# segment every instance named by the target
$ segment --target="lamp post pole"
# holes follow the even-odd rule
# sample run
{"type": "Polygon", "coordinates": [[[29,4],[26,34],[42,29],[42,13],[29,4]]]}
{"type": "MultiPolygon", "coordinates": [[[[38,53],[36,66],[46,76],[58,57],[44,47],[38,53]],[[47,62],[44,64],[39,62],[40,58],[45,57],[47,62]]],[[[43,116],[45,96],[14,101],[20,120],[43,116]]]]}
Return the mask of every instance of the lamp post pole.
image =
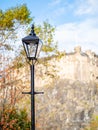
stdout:
{"type": "Polygon", "coordinates": [[[35,64],[34,66],[33,60],[31,66],[30,64],[31,74],[31,130],[35,130],[35,96],[34,83],[34,70],[35,64]]]}

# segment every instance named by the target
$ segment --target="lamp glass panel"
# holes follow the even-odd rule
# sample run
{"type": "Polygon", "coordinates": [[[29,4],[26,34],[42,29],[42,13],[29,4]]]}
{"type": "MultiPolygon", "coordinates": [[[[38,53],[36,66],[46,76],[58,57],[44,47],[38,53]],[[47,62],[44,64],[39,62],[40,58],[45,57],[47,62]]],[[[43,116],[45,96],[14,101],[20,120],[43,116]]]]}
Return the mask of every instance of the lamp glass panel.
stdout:
{"type": "Polygon", "coordinates": [[[24,49],[27,56],[28,58],[29,56],[28,43],[27,45],[24,41],[23,43],[24,49]]]}
{"type": "Polygon", "coordinates": [[[31,58],[36,58],[37,45],[38,44],[30,43],[28,45],[29,54],[28,52],[28,57],[31,58]]]}
{"type": "Polygon", "coordinates": [[[38,58],[40,52],[43,44],[41,40],[39,40],[39,41],[36,54],[36,58],[38,58]]]}

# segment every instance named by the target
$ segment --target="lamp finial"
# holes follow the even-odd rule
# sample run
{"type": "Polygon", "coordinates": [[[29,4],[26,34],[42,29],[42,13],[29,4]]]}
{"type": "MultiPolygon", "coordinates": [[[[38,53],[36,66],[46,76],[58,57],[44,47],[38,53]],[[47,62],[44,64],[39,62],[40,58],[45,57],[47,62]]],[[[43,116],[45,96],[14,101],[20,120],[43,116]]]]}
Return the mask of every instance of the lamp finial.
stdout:
{"type": "Polygon", "coordinates": [[[34,24],[32,24],[31,31],[30,35],[36,35],[34,31],[34,24]]]}

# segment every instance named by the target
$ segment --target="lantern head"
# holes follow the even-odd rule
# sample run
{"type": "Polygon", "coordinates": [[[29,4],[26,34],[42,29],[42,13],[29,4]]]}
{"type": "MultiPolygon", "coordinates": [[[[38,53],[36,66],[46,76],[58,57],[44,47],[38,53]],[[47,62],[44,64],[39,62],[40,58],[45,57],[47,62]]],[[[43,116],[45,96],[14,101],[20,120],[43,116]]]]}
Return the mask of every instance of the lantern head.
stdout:
{"type": "Polygon", "coordinates": [[[30,34],[22,39],[22,44],[23,42],[24,49],[26,53],[27,58],[30,60],[37,60],[38,57],[42,47],[43,42],[42,44],[42,42],[39,38],[38,35],[37,37],[34,31],[34,25],[32,25],[31,32],[30,34]]]}

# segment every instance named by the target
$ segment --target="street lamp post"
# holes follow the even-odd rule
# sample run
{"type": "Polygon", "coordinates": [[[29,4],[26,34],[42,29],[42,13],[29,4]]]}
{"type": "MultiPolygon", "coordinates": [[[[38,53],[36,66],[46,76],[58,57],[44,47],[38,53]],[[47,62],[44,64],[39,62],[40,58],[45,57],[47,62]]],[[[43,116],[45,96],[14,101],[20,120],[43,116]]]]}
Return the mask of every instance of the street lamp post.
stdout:
{"type": "Polygon", "coordinates": [[[29,35],[23,38],[22,37],[22,41],[24,48],[27,58],[31,61],[30,67],[31,71],[31,91],[29,92],[23,92],[23,94],[30,94],[31,96],[31,130],[35,130],[35,94],[43,94],[43,92],[35,92],[34,83],[34,69],[35,63],[38,57],[41,50],[42,45],[42,41],[38,38],[40,37],[37,37],[34,31],[34,25],[32,25],[31,32],[29,35]]]}

